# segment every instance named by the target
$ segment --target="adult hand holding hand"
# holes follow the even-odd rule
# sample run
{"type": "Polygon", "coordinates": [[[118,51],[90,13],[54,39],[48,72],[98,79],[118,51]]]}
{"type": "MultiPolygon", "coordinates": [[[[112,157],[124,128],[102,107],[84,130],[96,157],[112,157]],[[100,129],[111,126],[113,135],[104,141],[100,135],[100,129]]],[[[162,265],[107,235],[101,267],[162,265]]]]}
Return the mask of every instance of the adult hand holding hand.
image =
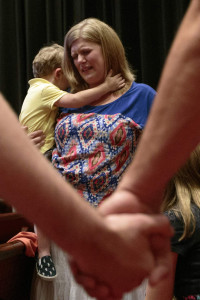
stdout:
{"type": "Polygon", "coordinates": [[[105,299],[105,300],[120,299],[124,293],[129,291],[141,284],[144,279],[149,276],[152,284],[156,283],[161,275],[166,275],[168,270],[168,260],[170,252],[170,238],[172,234],[172,230],[166,217],[159,215],[129,214],[121,214],[119,215],[112,215],[105,217],[105,223],[107,227],[112,234],[109,240],[104,239],[102,243],[102,251],[98,251],[97,255],[98,259],[94,259],[86,260],[80,264],[78,261],[72,263],[72,270],[78,283],[82,285],[90,296],[95,297],[100,300],[105,299]],[[160,240],[154,237],[162,237],[160,240]]]}
{"type": "MultiPolygon", "coordinates": [[[[154,253],[155,259],[155,267],[151,274],[149,278],[150,283],[154,284],[163,278],[167,274],[169,270],[168,265],[169,267],[170,251],[170,234],[166,236],[167,230],[162,236],[162,233],[156,232],[156,220],[159,220],[159,215],[160,217],[163,215],[154,213],[153,204],[152,207],[146,203],[146,201],[142,201],[141,196],[134,194],[134,192],[119,187],[117,191],[111,195],[111,196],[100,205],[98,209],[101,214],[105,216],[112,214],[128,214],[126,213],[133,214],[142,213],[146,214],[150,216],[154,219],[155,225],[155,231],[150,238],[149,242],[151,245],[152,253],[154,253]]],[[[168,222],[168,230],[171,230],[171,237],[173,233],[173,229],[170,226],[169,221],[166,217],[166,225],[168,222]]],[[[157,224],[157,231],[159,226],[159,221],[157,224]]]]}

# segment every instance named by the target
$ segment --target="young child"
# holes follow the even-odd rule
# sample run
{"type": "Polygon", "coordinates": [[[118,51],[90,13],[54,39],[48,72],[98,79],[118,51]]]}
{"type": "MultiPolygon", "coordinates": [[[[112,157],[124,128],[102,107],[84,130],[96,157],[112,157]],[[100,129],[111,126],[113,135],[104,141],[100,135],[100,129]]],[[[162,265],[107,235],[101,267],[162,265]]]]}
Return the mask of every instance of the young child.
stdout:
{"type": "Polygon", "coordinates": [[[172,262],[172,271],[170,275],[158,285],[154,287],[147,286],[146,300],[172,300],[172,298],[178,300],[200,300],[200,144],[192,153],[189,159],[186,163],[175,175],[168,184],[165,191],[162,209],[168,217],[175,232],[171,242],[172,252],[171,256],[172,262]]]}
{"type": "Polygon", "coordinates": [[[92,89],[86,89],[85,91],[81,91],[75,94],[71,94],[65,91],[69,86],[68,82],[62,71],[62,64],[64,53],[64,48],[57,44],[53,44],[53,45],[42,48],[33,60],[33,73],[35,78],[29,81],[30,87],[23,103],[19,119],[21,124],[28,127],[28,132],[32,132],[41,129],[46,136],[45,145],[41,148],[41,152],[44,153],[54,145],[54,128],[56,116],[58,111],[58,107],[77,108],[91,103],[108,93],[119,89],[123,87],[125,83],[120,74],[111,77],[111,71],[107,76],[104,83],[92,89]]]}
{"type": "MultiPolygon", "coordinates": [[[[35,57],[32,63],[34,78],[29,81],[30,87],[23,103],[19,119],[22,125],[27,127],[29,133],[38,130],[42,130],[46,136],[45,140],[45,144],[41,147],[41,151],[45,156],[49,158],[49,154],[54,145],[54,127],[58,111],[58,107],[63,107],[74,108],[83,106],[91,103],[103,96],[105,94],[119,89],[124,86],[124,81],[120,74],[116,75],[112,77],[110,71],[103,83],[97,87],[76,93],[77,94],[71,94],[65,91],[69,87],[68,82],[62,71],[62,63],[64,55],[64,48],[57,44],[53,44],[50,46],[43,47],[35,57]]],[[[52,280],[57,276],[55,267],[50,254],[50,242],[46,236],[37,227],[38,243],[38,256],[36,266],[37,272],[39,276],[46,280],[52,280]]]]}

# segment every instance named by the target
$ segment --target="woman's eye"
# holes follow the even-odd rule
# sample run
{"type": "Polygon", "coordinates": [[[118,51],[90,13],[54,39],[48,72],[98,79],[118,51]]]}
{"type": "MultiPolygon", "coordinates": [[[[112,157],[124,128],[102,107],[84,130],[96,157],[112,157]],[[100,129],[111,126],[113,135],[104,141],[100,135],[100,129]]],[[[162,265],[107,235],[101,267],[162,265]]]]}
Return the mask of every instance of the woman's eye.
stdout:
{"type": "Polygon", "coordinates": [[[82,54],[83,52],[83,55],[85,55],[89,54],[90,50],[83,50],[82,54]]]}
{"type": "Polygon", "coordinates": [[[75,55],[73,55],[71,56],[73,60],[74,60],[79,56],[75,55]]]}

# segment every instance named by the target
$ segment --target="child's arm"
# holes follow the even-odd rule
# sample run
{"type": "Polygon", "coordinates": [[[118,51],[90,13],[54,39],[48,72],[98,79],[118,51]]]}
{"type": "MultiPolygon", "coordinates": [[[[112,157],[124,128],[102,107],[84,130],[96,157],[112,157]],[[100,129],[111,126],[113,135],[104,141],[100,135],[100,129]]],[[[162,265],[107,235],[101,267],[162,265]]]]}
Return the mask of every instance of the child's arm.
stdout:
{"type": "Polygon", "coordinates": [[[171,271],[165,279],[164,277],[164,279],[154,286],[147,285],[146,294],[145,300],[172,300],[173,296],[174,284],[175,273],[176,269],[176,265],[178,256],[177,253],[173,252],[171,254],[171,271]]]}
{"type": "Polygon", "coordinates": [[[54,105],[58,106],[59,107],[78,108],[91,103],[97,100],[109,92],[115,91],[125,86],[125,81],[122,77],[120,73],[112,77],[111,75],[112,71],[110,71],[107,76],[104,82],[98,86],[93,88],[78,92],[74,94],[72,94],[68,93],[58,100],[54,105]]]}

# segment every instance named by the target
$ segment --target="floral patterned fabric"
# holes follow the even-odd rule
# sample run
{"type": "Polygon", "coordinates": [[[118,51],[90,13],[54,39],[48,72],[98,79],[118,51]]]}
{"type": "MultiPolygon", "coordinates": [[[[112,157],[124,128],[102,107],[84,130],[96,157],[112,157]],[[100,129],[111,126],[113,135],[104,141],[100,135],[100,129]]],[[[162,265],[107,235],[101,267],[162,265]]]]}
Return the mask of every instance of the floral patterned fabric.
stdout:
{"type": "Polygon", "coordinates": [[[61,109],[62,112],[55,128],[55,140],[57,148],[53,151],[52,162],[54,166],[77,190],[91,205],[97,206],[100,202],[111,194],[116,188],[123,173],[132,160],[142,130],[145,125],[154,98],[156,93],[152,88],[147,85],[134,82],[129,90],[115,101],[99,106],[85,106],[81,108],[61,109]]]}
{"type": "Polygon", "coordinates": [[[131,161],[136,148],[141,131],[140,126],[130,119],[120,114],[110,115],[101,115],[93,113],[85,114],[78,114],[74,113],[70,114],[62,115],[60,120],[57,125],[55,139],[57,146],[53,153],[53,157],[52,161],[54,166],[66,178],[68,182],[71,182],[81,195],[94,206],[98,205],[100,201],[112,193],[117,187],[119,179],[131,161]]]}

